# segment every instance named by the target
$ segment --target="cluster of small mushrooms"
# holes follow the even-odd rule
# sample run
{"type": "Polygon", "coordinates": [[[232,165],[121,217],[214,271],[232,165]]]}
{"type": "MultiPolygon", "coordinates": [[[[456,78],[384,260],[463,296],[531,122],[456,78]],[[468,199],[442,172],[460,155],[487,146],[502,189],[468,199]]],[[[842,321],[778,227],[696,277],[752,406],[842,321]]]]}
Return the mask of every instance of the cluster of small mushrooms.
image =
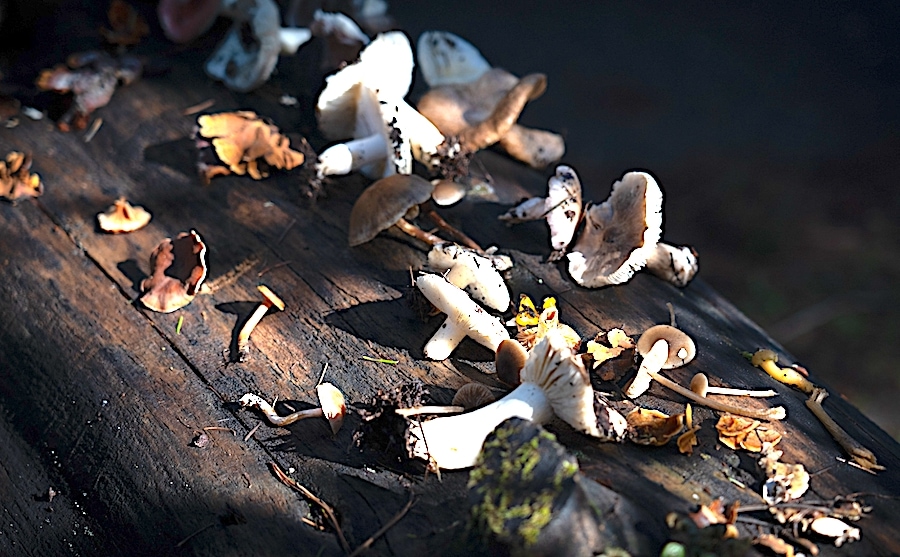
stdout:
{"type": "MultiPolygon", "coordinates": [[[[185,43],[202,34],[219,15],[234,19],[234,26],[206,64],[206,73],[238,92],[251,91],[267,81],[281,55],[295,52],[314,36],[328,41],[331,57],[342,54],[347,63],[327,77],[316,104],[317,128],[330,143],[318,153],[292,149],[289,139],[262,116],[244,111],[199,116],[195,135],[200,154],[198,169],[206,184],[217,175],[267,176],[272,169],[308,168],[313,181],[328,184],[331,176],[359,173],[373,181],[359,196],[349,214],[348,245],[361,246],[388,230],[407,234],[429,247],[426,266],[414,280],[417,288],[444,320],[423,347],[425,358],[444,361],[467,336],[494,353],[497,377],[513,390],[498,400],[481,385],[465,385],[451,407],[396,410],[408,419],[408,453],[436,470],[469,468],[477,464],[484,441],[496,427],[512,417],[540,424],[556,417],[600,442],[648,437],[634,431],[639,416],[627,417],[592,387],[591,368],[606,360],[633,353],[640,361],[636,375],[623,391],[627,400],[641,397],[654,381],[695,403],[723,413],[771,422],[786,417],[783,406],[758,409],[722,402],[709,396],[736,395],[755,398],[775,395],[773,392],[710,387],[708,378],[699,372],[686,388],[661,373],[691,363],[699,350],[692,337],[672,325],[649,326],[635,342],[622,329],[589,339],[582,353],[582,338],[562,321],[554,298],[547,298],[540,313],[529,300],[531,314],[521,312],[507,324],[499,317],[513,308],[504,274],[514,262],[495,248],[485,249],[439,216],[438,208],[456,203],[467,194],[467,171],[471,154],[494,145],[537,170],[558,162],[565,152],[564,140],[557,132],[532,129],[516,123],[525,106],[547,89],[547,79],[542,73],[519,77],[490,65],[474,45],[449,32],[427,31],[419,39],[415,58],[407,35],[397,30],[380,33],[372,39],[348,15],[318,11],[306,15],[305,25],[285,28],[274,0],[160,1],[158,13],[167,37],[185,43]],[[407,101],[416,59],[429,89],[414,107],[407,101]],[[424,215],[436,228],[423,231],[414,221],[424,215]],[[423,420],[418,416],[446,411],[456,414],[423,420]]],[[[613,183],[609,197],[599,204],[582,200],[582,188],[576,170],[560,164],[548,181],[546,195],[533,197],[499,214],[499,221],[512,225],[531,220],[547,220],[552,262],[564,262],[569,275],[580,287],[597,288],[627,283],[642,268],[677,287],[685,287],[698,272],[697,252],[662,241],[663,193],[655,178],[645,171],[630,171],[613,183]]],[[[151,275],[141,283],[141,301],[150,311],[171,312],[189,303],[200,291],[207,273],[206,244],[195,230],[165,240],[150,255],[151,275]]],[[[94,55],[71,61],[41,75],[40,86],[57,90],[78,89],[88,65],[103,68],[90,74],[107,97],[76,96],[76,105],[64,124],[84,128],[85,117],[100,101],[107,102],[109,93],[138,70],[128,63],[94,55]]],[[[854,441],[822,410],[825,393],[796,370],[776,367],[774,352],[756,353],[753,364],[811,396],[808,405],[858,464],[877,471],[875,455],[854,441]]],[[[308,417],[326,417],[336,435],[348,410],[343,395],[329,382],[317,386],[321,407],[280,417],[264,399],[252,393],[242,396],[240,405],[257,408],[279,427],[308,417]]],[[[38,176],[28,174],[30,159],[19,152],[0,162],[0,195],[10,198],[40,194],[38,176]]],[[[146,225],[151,214],[120,199],[98,218],[99,228],[114,233],[132,232],[146,225]]],[[[236,343],[242,357],[249,353],[249,332],[271,310],[285,309],[277,294],[260,285],[263,301],[244,324],[236,343]]],[[[377,2],[355,3],[349,13],[373,26],[385,21],[377,2]]],[[[682,430],[683,416],[674,417],[663,436],[651,435],[655,445],[682,430]]],[[[696,439],[683,436],[688,451],[696,439]]]]}

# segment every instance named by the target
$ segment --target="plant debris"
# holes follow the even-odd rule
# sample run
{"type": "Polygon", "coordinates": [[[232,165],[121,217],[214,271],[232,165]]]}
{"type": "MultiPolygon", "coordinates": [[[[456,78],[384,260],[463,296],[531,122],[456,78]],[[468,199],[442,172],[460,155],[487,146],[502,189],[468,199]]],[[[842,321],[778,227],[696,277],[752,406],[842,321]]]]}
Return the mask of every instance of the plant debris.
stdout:
{"type": "Polygon", "coordinates": [[[43,185],[39,176],[29,172],[32,162],[32,156],[15,150],[7,154],[5,161],[0,161],[0,197],[15,204],[20,198],[39,197],[43,192],[43,185]]]}
{"type": "Polygon", "coordinates": [[[781,434],[764,425],[758,420],[726,413],[721,416],[716,424],[716,428],[719,433],[719,440],[728,447],[735,450],[739,447],[749,451],[766,453],[781,440],[781,434]]]}
{"type": "Polygon", "coordinates": [[[145,36],[149,34],[149,27],[143,17],[129,4],[122,0],[112,0],[108,12],[108,17],[111,29],[102,26],[100,32],[107,42],[121,47],[135,45],[145,36]]]}
{"type": "Polygon", "coordinates": [[[685,414],[679,414],[671,416],[658,411],[639,407],[625,416],[628,424],[628,431],[627,436],[629,440],[637,444],[656,446],[661,446],[666,444],[683,429],[685,414]]]}
{"type": "Polygon", "coordinates": [[[138,206],[132,206],[124,197],[120,197],[113,205],[109,207],[105,213],[99,213],[97,216],[98,225],[102,231],[110,233],[127,233],[135,231],[144,227],[151,221],[151,214],[142,207],[138,206]]]}
{"type": "Polygon", "coordinates": [[[549,330],[558,329],[563,335],[568,346],[573,350],[577,350],[581,343],[581,337],[572,327],[560,322],[556,298],[552,297],[543,298],[542,311],[538,313],[531,298],[525,294],[521,294],[517,314],[514,321],[518,331],[516,338],[527,350],[531,350],[538,342],[546,336],[549,330]]]}

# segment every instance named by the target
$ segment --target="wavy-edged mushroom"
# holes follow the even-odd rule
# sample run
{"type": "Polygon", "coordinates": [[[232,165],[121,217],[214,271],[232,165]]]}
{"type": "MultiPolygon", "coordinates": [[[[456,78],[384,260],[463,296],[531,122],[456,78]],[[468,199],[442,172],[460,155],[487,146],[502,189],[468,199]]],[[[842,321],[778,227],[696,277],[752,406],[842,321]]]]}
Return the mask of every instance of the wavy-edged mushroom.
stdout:
{"type": "Polygon", "coordinates": [[[470,298],[468,294],[439,275],[425,273],[416,278],[416,286],[435,307],[447,316],[437,332],[433,335],[424,348],[424,353],[427,358],[435,360],[445,360],[464,338],[469,337],[494,352],[503,340],[509,339],[509,335],[499,319],[489,314],[480,306],[470,298]]]}
{"type": "Polygon", "coordinates": [[[506,311],[510,305],[510,293],[504,280],[490,259],[480,256],[473,251],[453,243],[445,242],[434,245],[428,255],[428,263],[431,268],[444,273],[446,280],[452,284],[466,291],[477,301],[501,312],[506,311]]]}
{"type": "Polygon", "coordinates": [[[624,417],[594,396],[589,377],[579,358],[572,358],[573,354],[559,333],[553,331],[533,349],[521,373],[521,384],[500,400],[472,412],[410,424],[408,445],[412,455],[430,462],[433,466],[446,469],[466,468],[474,465],[486,436],[502,421],[514,417],[530,420],[538,424],[548,422],[554,414],[582,433],[605,440],[621,440],[626,427],[624,417]],[[602,415],[598,417],[598,408],[602,415]]]}
{"type": "MultiPolygon", "coordinates": [[[[413,156],[433,167],[440,147],[444,142],[444,137],[436,127],[403,99],[411,86],[413,66],[412,51],[407,36],[398,30],[379,35],[361,51],[358,60],[326,78],[326,83],[317,100],[316,113],[319,129],[328,140],[361,139],[362,132],[358,130],[360,117],[357,113],[360,107],[361,90],[367,89],[374,93],[383,121],[382,125],[389,124],[399,130],[399,138],[392,136],[392,141],[400,140],[408,145],[413,156]]],[[[371,131],[363,137],[369,137],[372,143],[379,141],[371,131]]],[[[348,147],[352,153],[362,146],[350,143],[348,147]]]]}
{"type": "Polygon", "coordinates": [[[43,192],[43,184],[38,174],[29,172],[32,162],[32,155],[17,151],[11,151],[6,156],[5,160],[0,160],[0,197],[15,204],[20,198],[39,197],[43,192]]]}
{"type": "Polygon", "coordinates": [[[242,407],[255,407],[263,413],[271,424],[280,427],[284,427],[303,419],[324,416],[328,421],[333,434],[336,435],[341,428],[347,411],[344,395],[332,383],[320,383],[316,388],[317,396],[320,404],[318,408],[298,411],[285,416],[279,416],[273,407],[268,402],[257,395],[250,393],[243,395],[239,401],[242,407]]]}
{"type": "Polygon", "coordinates": [[[207,274],[207,266],[206,259],[207,247],[198,233],[193,230],[189,232],[182,232],[174,239],[166,238],[155,248],[150,257],[152,275],[141,282],[141,290],[144,292],[140,299],[141,303],[150,310],[162,313],[170,313],[190,303],[197,293],[207,274]]]}
{"type": "Polygon", "coordinates": [[[150,222],[152,215],[141,206],[132,206],[124,197],[120,197],[105,212],[97,215],[98,226],[105,232],[112,233],[127,233],[132,232],[144,227],[150,222]]]}
{"type": "Polygon", "coordinates": [[[446,135],[459,135],[465,149],[483,148],[496,142],[513,157],[536,168],[542,168],[560,159],[565,151],[564,140],[560,135],[549,131],[527,128],[515,122],[527,102],[541,96],[546,86],[546,77],[540,74],[531,74],[520,79],[506,70],[491,67],[475,46],[454,34],[442,31],[428,31],[421,35],[417,44],[417,57],[425,80],[431,88],[418,102],[416,107],[446,135]]]}
{"type": "Polygon", "coordinates": [[[692,361],[696,353],[696,347],[690,336],[676,328],[668,325],[656,325],[646,330],[637,341],[636,350],[643,357],[636,376],[625,391],[626,397],[635,398],[646,392],[653,380],[698,404],[715,410],[763,420],[779,420],[784,418],[786,414],[784,407],[779,406],[760,410],[743,408],[708,399],[670,380],[658,372],[662,369],[670,369],[683,366],[692,361]]]}

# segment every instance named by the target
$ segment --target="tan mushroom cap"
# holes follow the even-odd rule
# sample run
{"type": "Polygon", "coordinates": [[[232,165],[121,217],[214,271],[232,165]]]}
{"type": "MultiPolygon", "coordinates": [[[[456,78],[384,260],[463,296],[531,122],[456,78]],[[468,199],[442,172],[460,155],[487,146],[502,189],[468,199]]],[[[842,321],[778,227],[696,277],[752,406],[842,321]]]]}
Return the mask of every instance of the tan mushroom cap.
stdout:
{"type": "Polygon", "coordinates": [[[449,206],[454,204],[461,200],[466,194],[467,189],[464,185],[452,180],[446,179],[437,179],[432,181],[434,188],[432,195],[433,202],[440,206],[449,206]]]}
{"type": "Polygon", "coordinates": [[[99,213],[97,216],[98,224],[101,230],[111,233],[126,233],[135,231],[147,225],[151,219],[151,214],[142,207],[138,206],[132,206],[124,197],[120,197],[113,205],[109,207],[105,213],[99,213]]]}
{"type": "Polygon", "coordinates": [[[345,398],[341,391],[330,383],[322,383],[316,387],[317,394],[323,414],[327,419],[332,430],[332,433],[336,435],[341,428],[346,414],[346,405],[345,398]]]}
{"type": "Polygon", "coordinates": [[[689,335],[678,329],[669,325],[656,325],[646,329],[637,342],[636,349],[642,356],[646,355],[658,340],[665,340],[668,345],[668,357],[661,369],[671,369],[683,366],[692,361],[696,354],[696,345],[689,335]]]}
{"type": "Polygon", "coordinates": [[[265,300],[269,302],[271,306],[276,307],[279,311],[283,311],[285,307],[283,300],[274,293],[271,289],[264,285],[261,284],[257,286],[258,291],[262,294],[265,300]]]}
{"type": "Polygon", "coordinates": [[[379,233],[395,224],[406,214],[409,209],[425,202],[431,197],[434,186],[428,181],[416,175],[395,174],[372,183],[359,197],[351,210],[348,232],[348,241],[350,246],[356,246],[371,240],[379,233]]]}
{"type": "Polygon", "coordinates": [[[38,174],[29,173],[32,162],[32,155],[17,151],[10,151],[4,160],[0,160],[0,198],[6,199],[14,203],[19,199],[25,197],[39,197],[43,192],[43,185],[38,174]]]}

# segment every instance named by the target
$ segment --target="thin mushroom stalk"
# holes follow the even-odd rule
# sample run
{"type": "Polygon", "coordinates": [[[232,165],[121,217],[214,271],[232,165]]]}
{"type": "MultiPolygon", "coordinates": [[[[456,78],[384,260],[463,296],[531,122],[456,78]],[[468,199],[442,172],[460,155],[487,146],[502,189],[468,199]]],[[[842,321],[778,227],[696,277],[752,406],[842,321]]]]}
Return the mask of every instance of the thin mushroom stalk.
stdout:
{"type": "Polygon", "coordinates": [[[259,284],[258,289],[263,296],[263,300],[250,316],[239,332],[237,339],[237,347],[240,359],[245,358],[249,352],[249,340],[251,332],[259,323],[266,314],[270,308],[274,307],[280,311],[284,309],[284,304],[278,296],[267,287],[259,284]]]}
{"type": "Polygon", "coordinates": [[[304,419],[318,417],[324,417],[328,420],[332,433],[336,435],[341,428],[346,414],[346,405],[344,397],[340,390],[330,383],[325,382],[318,385],[316,391],[320,406],[316,408],[294,412],[286,416],[279,416],[273,407],[266,401],[257,395],[250,393],[245,394],[239,401],[242,407],[254,407],[260,410],[272,425],[283,427],[304,419]]]}
{"type": "Polygon", "coordinates": [[[734,388],[710,386],[708,379],[704,373],[696,373],[692,379],[690,385],[690,390],[701,396],[713,395],[734,396],[744,396],[754,398],[764,398],[778,395],[774,390],[751,390],[734,388]]]}
{"type": "Polygon", "coordinates": [[[324,411],[320,408],[314,408],[295,412],[285,416],[278,415],[273,406],[256,394],[248,393],[241,397],[239,402],[242,407],[254,407],[260,410],[271,424],[278,427],[283,427],[304,419],[324,416],[324,411]]]}
{"type": "Polygon", "coordinates": [[[719,402],[705,398],[665,377],[658,372],[667,358],[669,350],[668,343],[662,339],[655,342],[649,352],[642,360],[638,374],[647,374],[662,385],[700,405],[708,407],[715,410],[767,421],[783,419],[786,415],[785,409],[781,406],[760,410],[743,408],[719,402]]]}
{"type": "Polygon", "coordinates": [[[865,447],[855,439],[835,422],[825,410],[822,403],[829,393],[823,388],[815,387],[805,403],[810,410],[819,420],[834,439],[851,458],[853,462],[868,471],[885,470],[884,466],[878,465],[876,457],[873,452],[865,447]]]}

